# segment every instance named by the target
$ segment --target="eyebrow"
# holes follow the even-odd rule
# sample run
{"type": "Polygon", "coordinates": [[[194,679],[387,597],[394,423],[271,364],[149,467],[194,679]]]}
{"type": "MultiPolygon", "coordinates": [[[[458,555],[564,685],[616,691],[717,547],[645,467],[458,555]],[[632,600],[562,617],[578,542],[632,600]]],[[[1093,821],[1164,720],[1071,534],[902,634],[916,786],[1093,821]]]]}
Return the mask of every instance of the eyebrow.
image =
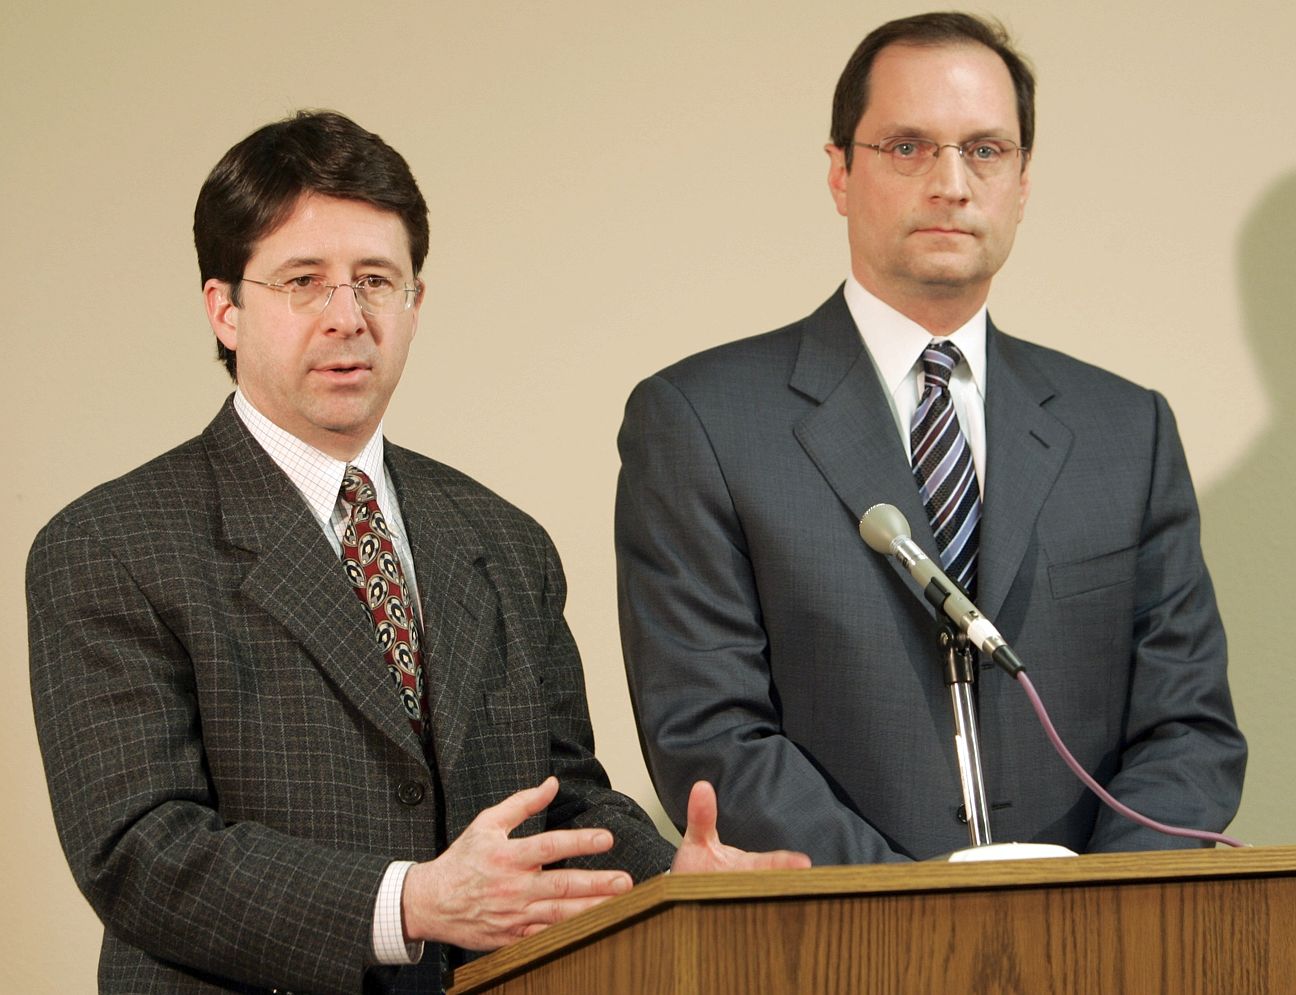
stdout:
{"type": "MultiPolygon", "coordinates": [[[[981,128],[960,140],[959,145],[972,141],[991,138],[999,138],[1016,142],[1019,140],[1010,138],[1011,129],[997,130],[993,128],[981,128]]],[[[889,131],[885,138],[918,138],[935,141],[927,129],[901,125],[895,130],[889,131]]]]}
{"type": "MultiPolygon", "coordinates": [[[[402,267],[388,257],[372,256],[355,260],[352,265],[356,267],[386,268],[396,272],[403,272],[402,267]]],[[[325,264],[325,260],[318,257],[291,257],[273,270],[277,273],[292,269],[321,266],[325,264]]]]}

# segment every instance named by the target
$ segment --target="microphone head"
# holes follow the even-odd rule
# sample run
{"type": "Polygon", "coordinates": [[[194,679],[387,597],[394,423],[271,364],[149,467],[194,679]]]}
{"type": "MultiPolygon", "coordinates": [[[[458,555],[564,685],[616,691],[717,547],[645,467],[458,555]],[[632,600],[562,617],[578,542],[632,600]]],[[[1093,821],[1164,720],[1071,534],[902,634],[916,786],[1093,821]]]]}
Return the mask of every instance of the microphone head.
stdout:
{"type": "Polygon", "coordinates": [[[909,525],[903,514],[895,507],[889,504],[877,504],[868,509],[860,521],[859,530],[861,537],[874,551],[886,555],[891,555],[893,542],[898,538],[907,538],[911,535],[909,525]]]}

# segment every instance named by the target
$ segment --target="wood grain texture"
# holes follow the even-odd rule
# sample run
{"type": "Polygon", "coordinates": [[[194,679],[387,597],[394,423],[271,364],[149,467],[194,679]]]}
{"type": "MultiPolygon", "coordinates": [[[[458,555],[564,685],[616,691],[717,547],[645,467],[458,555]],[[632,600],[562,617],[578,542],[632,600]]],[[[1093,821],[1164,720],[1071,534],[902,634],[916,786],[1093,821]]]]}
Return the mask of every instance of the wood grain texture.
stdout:
{"type": "Polygon", "coordinates": [[[452,992],[549,993],[950,992],[1238,995],[1296,992],[1296,846],[1257,849],[1080,856],[1075,858],[965,865],[929,864],[811,869],[807,871],[663,877],[543,933],[459,969],[452,992]]]}

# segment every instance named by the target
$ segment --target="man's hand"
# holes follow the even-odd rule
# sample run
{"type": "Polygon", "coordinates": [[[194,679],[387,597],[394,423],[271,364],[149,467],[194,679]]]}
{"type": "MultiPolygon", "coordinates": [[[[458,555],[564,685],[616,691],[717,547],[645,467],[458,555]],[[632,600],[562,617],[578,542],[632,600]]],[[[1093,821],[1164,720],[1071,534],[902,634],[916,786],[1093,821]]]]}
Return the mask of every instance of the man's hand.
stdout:
{"type": "Polygon", "coordinates": [[[556,830],[512,840],[508,834],[527,818],[544,810],[556,796],[559,781],[551,776],[538,786],[518,792],[480,814],[440,857],[411,867],[404,882],[402,909],[407,939],[442,942],[477,951],[491,950],[530,935],[616,895],[629,891],[634,882],[626,872],[573,869],[543,870],[543,866],[569,858],[607,852],[613,845],[613,835],[605,829],[556,830]]]}
{"type": "Polygon", "coordinates": [[[692,787],[688,803],[686,831],[672,864],[672,872],[679,873],[736,870],[779,869],[798,869],[811,867],[810,857],[802,853],[784,850],[752,853],[723,844],[720,840],[716,828],[718,809],[715,790],[708,781],[698,781],[692,787]]]}

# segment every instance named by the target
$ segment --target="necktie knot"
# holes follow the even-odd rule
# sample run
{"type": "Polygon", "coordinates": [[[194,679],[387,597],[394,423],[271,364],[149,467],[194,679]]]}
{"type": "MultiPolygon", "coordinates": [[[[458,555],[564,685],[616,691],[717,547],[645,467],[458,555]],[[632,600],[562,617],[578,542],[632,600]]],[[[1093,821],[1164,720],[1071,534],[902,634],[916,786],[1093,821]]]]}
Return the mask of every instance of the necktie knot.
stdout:
{"type": "Polygon", "coordinates": [[[342,487],[342,493],[343,499],[349,506],[353,507],[376,499],[376,493],[371,480],[363,470],[353,465],[348,465],[344,472],[342,487]]]}
{"type": "Polygon", "coordinates": [[[363,530],[374,533],[382,539],[391,541],[392,535],[377,502],[376,489],[367,474],[358,467],[348,465],[344,474],[341,495],[349,510],[344,544],[354,544],[356,540],[356,530],[363,522],[368,527],[363,530]]]}
{"type": "Polygon", "coordinates": [[[924,390],[948,390],[952,372],[962,358],[961,352],[956,345],[948,341],[932,341],[922,353],[922,363],[924,383],[924,390]]]}

